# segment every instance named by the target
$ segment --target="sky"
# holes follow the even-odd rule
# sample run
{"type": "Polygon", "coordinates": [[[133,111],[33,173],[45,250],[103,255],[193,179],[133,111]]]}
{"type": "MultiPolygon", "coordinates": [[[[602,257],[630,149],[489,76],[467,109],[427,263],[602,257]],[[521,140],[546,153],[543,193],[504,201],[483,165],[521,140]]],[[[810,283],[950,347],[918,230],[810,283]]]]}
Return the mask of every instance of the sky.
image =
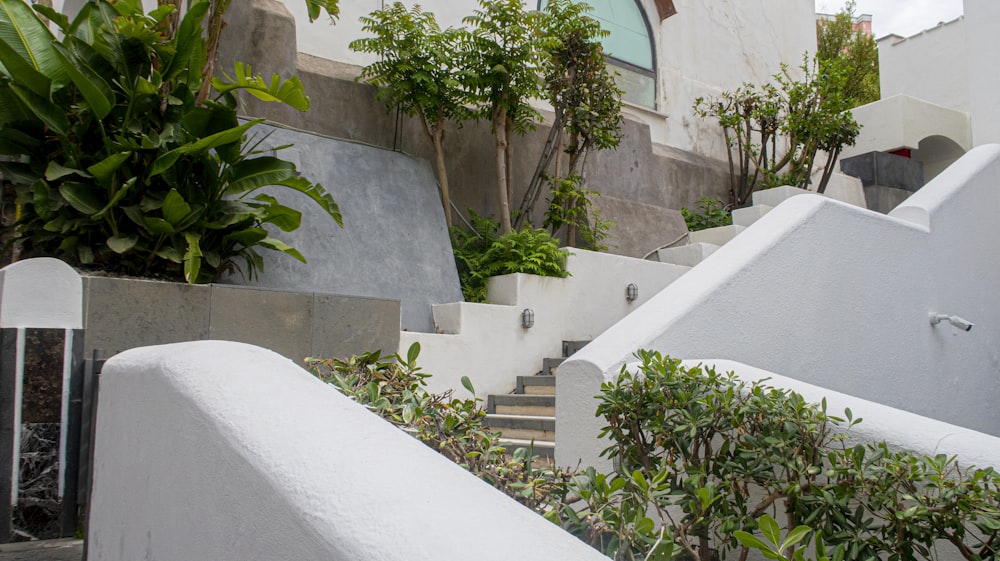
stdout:
{"type": "MultiPolygon", "coordinates": [[[[873,18],[873,34],[877,38],[893,33],[904,37],[914,35],[943,21],[950,21],[963,14],[962,0],[856,0],[856,14],[871,14],[873,18]]],[[[823,13],[836,13],[843,8],[846,0],[815,0],[816,11],[823,13]]]]}

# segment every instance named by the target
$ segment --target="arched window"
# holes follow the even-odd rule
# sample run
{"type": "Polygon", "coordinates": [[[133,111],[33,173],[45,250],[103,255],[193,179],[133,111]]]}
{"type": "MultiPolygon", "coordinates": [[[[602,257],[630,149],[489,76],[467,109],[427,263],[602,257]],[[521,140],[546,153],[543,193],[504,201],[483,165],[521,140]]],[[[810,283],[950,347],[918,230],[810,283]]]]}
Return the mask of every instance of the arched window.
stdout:
{"type": "MultiPolygon", "coordinates": [[[[655,107],[656,81],[656,58],[650,25],[638,0],[584,0],[594,9],[588,14],[601,22],[601,26],[611,34],[602,40],[605,51],[620,74],[619,85],[625,92],[624,98],[629,102],[649,107],[655,107]]],[[[539,0],[539,9],[544,8],[545,0],[539,0]]]]}

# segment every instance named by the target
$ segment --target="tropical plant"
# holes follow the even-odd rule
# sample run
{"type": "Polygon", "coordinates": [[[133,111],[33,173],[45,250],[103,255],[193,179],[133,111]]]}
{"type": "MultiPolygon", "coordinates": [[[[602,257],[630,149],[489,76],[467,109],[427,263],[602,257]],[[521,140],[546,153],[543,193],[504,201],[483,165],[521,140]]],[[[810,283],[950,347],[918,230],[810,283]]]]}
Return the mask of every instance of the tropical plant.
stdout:
{"type": "Polygon", "coordinates": [[[725,204],[718,198],[709,198],[704,196],[699,200],[698,205],[700,212],[692,211],[687,208],[681,208],[681,213],[687,225],[688,231],[692,232],[717,227],[732,225],[732,216],[727,209],[725,204]]]}
{"type": "Polygon", "coordinates": [[[755,85],[747,84],[712,99],[698,98],[694,107],[698,115],[717,119],[723,130],[730,170],[730,205],[742,207],[756,190],[781,185],[789,185],[805,188],[810,184],[818,156],[825,152],[826,157],[816,192],[823,193],[833,173],[841,148],[853,144],[860,128],[850,113],[850,99],[844,95],[848,69],[840,59],[814,61],[810,64],[807,57],[800,67],[804,77],[801,81],[794,79],[786,66],[774,78],[774,84],[755,85]]]}
{"type": "Polygon", "coordinates": [[[493,276],[516,273],[522,273],[563,278],[569,276],[566,266],[569,251],[559,247],[558,241],[543,229],[535,229],[525,226],[521,230],[502,235],[498,233],[500,227],[498,223],[487,218],[483,218],[470,211],[473,223],[472,232],[455,227],[451,229],[453,250],[465,301],[473,302],[485,302],[488,279],[493,276]]]}
{"type": "Polygon", "coordinates": [[[163,6],[143,15],[139,1],[88,2],[73,21],[43,9],[65,36],[58,42],[24,0],[0,0],[0,51],[4,64],[0,72],[0,153],[10,158],[0,165],[4,178],[15,185],[21,213],[16,232],[23,256],[56,255],[73,264],[128,274],[180,278],[192,283],[211,281],[222,271],[237,268],[236,258],[241,258],[251,279],[263,265],[257,247],[278,250],[304,261],[302,254],[268,234],[266,224],[291,232],[300,225],[301,213],[257,190],[268,185],[282,186],[308,196],[340,224],[340,209],[323,187],[300,176],[292,163],[255,151],[262,139],[248,140],[248,134],[259,121],[238,122],[233,91],[244,90],[264,100],[283,102],[301,111],[309,108],[300,80],[264,79],[238,63],[232,78],[212,80],[216,98],[196,103],[207,51],[201,27],[210,4],[205,0],[193,2],[172,36],[163,31],[175,7],[163,6]]]}
{"type": "Polygon", "coordinates": [[[621,138],[622,114],[622,91],[615,84],[615,74],[608,66],[600,40],[608,35],[597,20],[587,15],[591,8],[583,3],[566,0],[549,0],[538,23],[541,31],[542,67],[546,97],[555,114],[548,138],[520,208],[517,224],[530,214],[540,194],[542,181],[546,176],[552,193],[548,214],[555,217],[552,232],[565,225],[568,245],[576,245],[577,231],[584,238],[603,238],[609,224],[600,220],[590,199],[598,193],[586,187],[585,166],[587,157],[592,151],[616,148],[621,138]],[[568,162],[564,172],[560,163],[560,153],[566,154],[568,162]],[[554,159],[556,163],[554,173],[547,172],[554,159]],[[572,209],[568,207],[569,202],[576,206],[572,209]]]}
{"type": "Polygon", "coordinates": [[[608,247],[605,241],[614,222],[610,220],[602,219],[599,209],[593,205],[592,197],[601,196],[598,192],[590,190],[583,186],[582,176],[575,175],[564,178],[552,178],[551,194],[543,226],[549,228],[554,237],[560,234],[560,230],[565,229],[567,244],[575,248],[580,241],[585,248],[597,251],[606,251],[608,247]]]}
{"type": "Polygon", "coordinates": [[[480,8],[462,21],[472,26],[471,48],[465,52],[470,55],[465,65],[468,71],[468,80],[482,117],[490,120],[495,140],[495,153],[498,211],[500,218],[500,232],[506,234],[512,232],[511,211],[514,189],[512,176],[513,164],[513,135],[522,134],[534,129],[534,122],[542,117],[529,103],[529,99],[542,97],[538,72],[540,60],[537,26],[537,12],[526,12],[521,0],[479,0],[480,8]]]}
{"type": "Polygon", "coordinates": [[[880,82],[878,48],[877,42],[871,35],[854,28],[855,0],[849,0],[843,9],[830,19],[817,19],[816,25],[817,41],[817,59],[821,61],[831,61],[837,59],[844,61],[848,69],[844,92],[851,108],[880,100],[880,82]]]}
{"type": "Polygon", "coordinates": [[[475,116],[469,106],[471,95],[462,83],[464,71],[459,65],[463,57],[460,52],[468,46],[467,32],[450,28],[442,31],[432,13],[422,11],[418,5],[408,10],[398,1],[390,6],[362,18],[363,30],[374,35],[350,43],[350,48],[357,51],[378,55],[379,60],[365,67],[360,77],[379,88],[376,96],[389,107],[398,107],[404,114],[417,117],[434,151],[434,164],[447,225],[452,227],[452,215],[444,145],[446,124],[453,122],[459,124],[475,116]]]}

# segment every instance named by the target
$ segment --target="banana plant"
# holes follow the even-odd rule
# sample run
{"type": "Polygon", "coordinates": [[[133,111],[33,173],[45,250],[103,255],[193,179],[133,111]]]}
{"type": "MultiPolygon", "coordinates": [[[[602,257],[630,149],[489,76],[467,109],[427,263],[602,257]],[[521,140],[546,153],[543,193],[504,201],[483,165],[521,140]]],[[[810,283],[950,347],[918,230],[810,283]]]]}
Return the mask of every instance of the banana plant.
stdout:
{"type": "Polygon", "coordinates": [[[276,249],[304,262],[301,253],[270,235],[268,225],[288,233],[301,225],[301,213],[259,190],[265,186],[281,186],[308,196],[339,224],[343,224],[338,205],[323,186],[301,177],[293,163],[256,149],[264,139],[252,133],[259,120],[239,122],[234,92],[242,89],[264,100],[286,103],[303,112],[310,106],[300,80],[255,76],[248,65],[236,64],[233,75],[211,81],[215,93],[203,103],[196,103],[207,49],[201,30],[210,2],[199,0],[191,5],[174,33],[165,31],[175,6],[166,5],[144,14],[139,0],[88,2],[73,21],[47,8],[32,9],[24,0],[0,0],[0,154],[7,156],[0,164],[4,179],[15,185],[21,213],[15,237],[23,256],[53,255],[81,267],[93,267],[124,274],[182,279],[190,283],[211,281],[224,271],[243,270],[252,279],[264,264],[257,248],[276,249]],[[39,12],[59,27],[64,38],[58,41],[38,15],[39,12]]]}

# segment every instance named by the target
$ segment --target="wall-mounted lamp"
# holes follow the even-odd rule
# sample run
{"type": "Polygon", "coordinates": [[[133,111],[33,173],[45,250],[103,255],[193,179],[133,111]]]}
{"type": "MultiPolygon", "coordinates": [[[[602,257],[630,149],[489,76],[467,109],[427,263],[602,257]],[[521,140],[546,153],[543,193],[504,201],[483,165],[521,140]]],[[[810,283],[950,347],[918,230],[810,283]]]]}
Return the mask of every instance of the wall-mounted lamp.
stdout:
{"type": "Polygon", "coordinates": [[[638,288],[635,283],[631,283],[627,285],[625,293],[627,302],[633,302],[637,300],[638,296],[638,288]]]}
{"type": "Polygon", "coordinates": [[[534,323],[534,313],[532,309],[527,308],[522,311],[521,318],[521,323],[523,328],[527,329],[533,327],[534,323]]]}
{"type": "Polygon", "coordinates": [[[974,324],[957,316],[935,313],[930,313],[930,322],[932,326],[936,325],[942,321],[946,321],[956,328],[968,332],[973,328],[974,324]]]}

